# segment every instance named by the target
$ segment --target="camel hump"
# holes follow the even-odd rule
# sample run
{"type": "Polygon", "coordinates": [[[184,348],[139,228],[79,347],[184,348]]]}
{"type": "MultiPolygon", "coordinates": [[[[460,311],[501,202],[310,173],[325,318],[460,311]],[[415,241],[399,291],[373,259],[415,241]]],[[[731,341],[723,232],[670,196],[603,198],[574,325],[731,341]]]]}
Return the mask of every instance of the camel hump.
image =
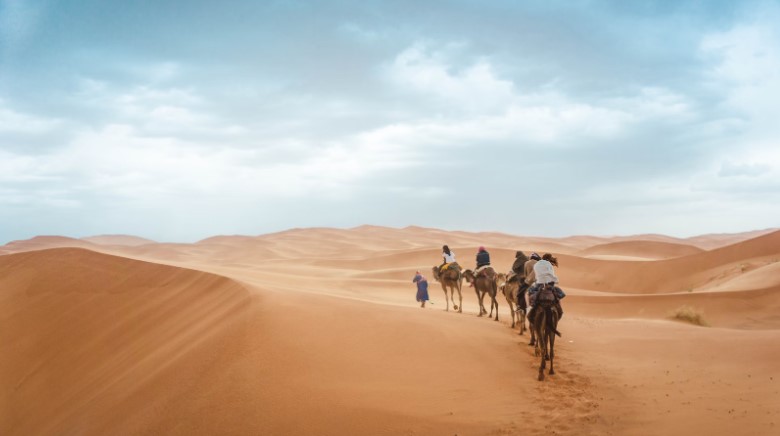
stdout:
{"type": "Polygon", "coordinates": [[[485,266],[478,267],[474,272],[475,277],[486,277],[492,280],[496,280],[496,273],[492,266],[488,265],[483,265],[485,266]]]}

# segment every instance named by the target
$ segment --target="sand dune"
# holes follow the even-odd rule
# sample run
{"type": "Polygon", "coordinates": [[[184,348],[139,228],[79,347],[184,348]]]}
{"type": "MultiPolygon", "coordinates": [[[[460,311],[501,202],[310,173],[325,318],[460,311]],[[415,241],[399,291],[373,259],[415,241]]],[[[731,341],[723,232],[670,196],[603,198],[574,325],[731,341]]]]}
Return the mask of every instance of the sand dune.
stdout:
{"type": "Polygon", "coordinates": [[[572,286],[578,288],[625,293],[657,293],[690,292],[711,287],[715,284],[735,277],[747,270],[774,262],[780,258],[780,230],[725,247],[675,259],[670,259],[651,262],[632,262],[630,266],[625,262],[610,261],[587,259],[575,256],[560,255],[561,262],[567,266],[561,269],[561,279],[572,286]]]}
{"type": "Polygon", "coordinates": [[[0,341],[8,346],[0,360],[0,434],[442,434],[569,434],[573,435],[772,434],[780,422],[778,376],[779,348],[768,346],[780,340],[780,231],[708,236],[688,241],[663,236],[536,238],[411,227],[400,229],[363,226],[352,229],[298,229],[261,236],[216,236],[193,244],[143,243],[132,237],[67,238],[43,237],[3,245],[0,260],[0,341]],[[543,383],[536,382],[538,360],[512,328],[506,302],[499,297],[499,322],[478,317],[474,289],[463,287],[463,313],[445,312],[444,293],[431,281],[432,304],[422,310],[414,301],[412,274],[440,263],[440,244],[451,245],[464,267],[472,267],[477,246],[488,245],[497,271],[508,271],[517,249],[554,252],[559,258],[562,285],[568,292],[556,355],[556,374],[543,383]],[[705,328],[670,319],[670,313],[682,306],[694,307],[712,327],[705,328]],[[587,256],[617,256],[613,259],[594,259],[587,256]]]}
{"type": "Polygon", "coordinates": [[[97,236],[84,237],[80,239],[86,241],[96,244],[101,245],[137,246],[156,243],[155,241],[135,236],[125,235],[95,235],[97,236]]]}
{"type": "Polygon", "coordinates": [[[685,256],[701,253],[703,250],[695,246],[675,243],[655,241],[620,241],[592,246],[578,253],[579,256],[594,258],[598,256],[621,256],[639,259],[654,260],[675,258],[685,256]]]}
{"type": "Polygon", "coordinates": [[[45,249],[65,247],[78,247],[92,249],[96,245],[90,242],[68,237],[58,236],[37,236],[30,239],[14,241],[8,243],[0,248],[0,254],[6,254],[45,249]]]}
{"type": "Polygon", "coordinates": [[[0,321],[0,339],[4,349],[0,367],[0,428],[3,434],[33,435],[38,434],[116,434],[117,429],[130,433],[146,428],[147,420],[158,419],[169,403],[176,402],[190,390],[201,372],[206,371],[220,345],[219,335],[235,323],[249,304],[249,295],[244,287],[229,279],[205,273],[104,255],[81,249],[63,248],[0,256],[0,321]]]}

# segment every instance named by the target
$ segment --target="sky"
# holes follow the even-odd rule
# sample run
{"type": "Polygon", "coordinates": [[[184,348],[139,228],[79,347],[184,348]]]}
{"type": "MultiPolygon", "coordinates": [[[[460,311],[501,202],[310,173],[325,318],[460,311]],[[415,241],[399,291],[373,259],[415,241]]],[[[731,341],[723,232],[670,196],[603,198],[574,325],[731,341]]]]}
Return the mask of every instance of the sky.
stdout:
{"type": "Polygon", "coordinates": [[[191,242],[218,234],[256,235],[298,227],[421,226],[450,230],[495,231],[534,236],[665,234],[679,237],[780,227],[780,1],[333,1],[214,1],[0,0],[0,243],[42,235],[130,234],[162,241],[191,242]]]}

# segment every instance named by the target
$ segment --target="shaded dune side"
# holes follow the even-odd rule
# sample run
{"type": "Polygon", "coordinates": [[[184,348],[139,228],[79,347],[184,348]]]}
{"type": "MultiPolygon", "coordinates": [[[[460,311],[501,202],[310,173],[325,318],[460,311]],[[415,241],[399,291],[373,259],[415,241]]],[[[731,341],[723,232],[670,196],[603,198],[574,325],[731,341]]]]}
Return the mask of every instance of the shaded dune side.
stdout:
{"type": "Polygon", "coordinates": [[[679,258],[646,262],[605,261],[565,255],[558,256],[561,263],[559,274],[562,283],[575,288],[624,293],[656,293],[685,292],[706,286],[714,286],[748,270],[765,266],[780,259],[780,230],[756,238],[710,251],[679,258]]]}
{"type": "Polygon", "coordinates": [[[44,434],[103,434],[110,429],[121,428],[132,434],[136,425],[153,420],[172,401],[186,391],[213,358],[213,351],[219,348],[220,336],[248,306],[251,297],[245,287],[230,279],[208,273],[128,259],[75,248],[60,248],[0,256],[0,341],[4,349],[0,365],[0,433],[25,435],[44,434]],[[203,351],[205,343],[211,343],[208,351],[203,351]]]}

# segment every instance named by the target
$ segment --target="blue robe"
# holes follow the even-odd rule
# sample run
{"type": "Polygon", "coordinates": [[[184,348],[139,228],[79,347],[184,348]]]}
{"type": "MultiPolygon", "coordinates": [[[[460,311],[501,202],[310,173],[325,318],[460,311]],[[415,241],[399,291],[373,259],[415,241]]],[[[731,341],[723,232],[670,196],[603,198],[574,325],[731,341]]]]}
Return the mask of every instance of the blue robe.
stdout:
{"type": "Polygon", "coordinates": [[[414,277],[413,282],[417,284],[417,292],[416,299],[418,302],[429,301],[428,290],[428,282],[422,275],[418,274],[414,277]]]}

